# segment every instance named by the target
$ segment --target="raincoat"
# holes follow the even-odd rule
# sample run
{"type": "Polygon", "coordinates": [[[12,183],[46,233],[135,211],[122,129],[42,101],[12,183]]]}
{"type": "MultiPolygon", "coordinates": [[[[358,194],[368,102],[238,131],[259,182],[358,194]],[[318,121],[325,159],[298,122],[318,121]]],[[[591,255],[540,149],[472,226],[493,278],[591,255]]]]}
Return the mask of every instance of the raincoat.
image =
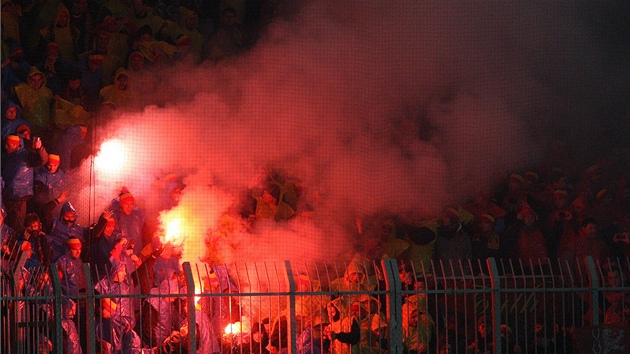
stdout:
{"type": "Polygon", "coordinates": [[[128,85],[126,90],[120,90],[117,85],[116,81],[121,75],[125,75],[129,76],[124,68],[119,68],[114,75],[115,79],[113,84],[105,87],[100,90],[100,95],[105,102],[109,102],[115,105],[117,108],[133,106],[138,104],[138,99],[140,98],[136,91],[133,90],[132,85],[128,85]]]}
{"type": "Polygon", "coordinates": [[[348,264],[345,272],[343,278],[339,278],[332,281],[330,285],[331,291],[335,292],[354,291],[371,291],[376,287],[369,281],[365,267],[369,263],[358,254],[356,254],[348,264]],[[350,277],[354,272],[358,275],[358,282],[356,283],[351,282],[350,277]]]}
{"type": "Polygon", "coordinates": [[[129,215],[125,214],[120,208],[118,202],[118,198],[111,204],[112,217],[116,222],[117,227],[123,236],[124,237],[135,242],[134,254],[139,255],[144,245],[143,238],[143,229],[145,221],[145,216],[143,211],[135,207],[134,207],[129,215]]]}
{"type": "Polygon", "coordinates": [[[46,76],[36,67],[30,67],[28,78],[38,74],[42,75],[43,84],[39,89],[34,89],[27,83],[19,84],[14,88],[23,109],[23,118],[34,128],[39,128],[40,130],[44,130],[48,128],[50,123],[51,109],[52,98],[53,98],[52,92],[49,88],[45,86],[46,82],[46,76]]]}
{"type": "Polygon", "coordinates": [[[60,168],[54,173],[51,173],[45,166],[41,166],[35,169],[34,176],[35,181],[41,182],[45,188],[44,191],[42,191],[44,203],[42,205],[54,199],[61,194],[64,190],[64,186],[66,178],[66,174],[64,170],[60,168]]]}
{"type": "Polygon", "coordinates": [[[79,30],[71,25],[70,20],[71,17],[68,9],[64,4],[60,2],[57,7],[57,10],[54,19],[50,25],[40,30],[41,37],[45,43],[56,42],[59,46],[59,50],[61,57],[65,58],[66,60],[74,62],[76,55],[74,48],[80,35],[79,30]],[[62,12],[66,14],[67,18],[67,22],[65,26],[62,27],[57,25],[57,19],[62,13],[62,12]]]}
{"type": "Polygon", "coordinates": [[[360,353],[360,325],[357,319],[347,315],[347,311],[346,306],[342,306],[339,298],[330,302],[329,304],[335,307],[339,316],[337,320],[329,317],[330,323],[329,328],[332,333],[333,338],[331,342],[330,349],[330,354],[356,354],[360,353]]]}
{"type": "Polygon", "coordinates": [[[62,271],[61,288],[62,294],[75,297],[86,291],[87,283],[81,258],[72,258],[69,254],[65,254],[58,259],[56,263],[58,268],[62,271]]]}
{"type": "Polygon", "coordinates": [[[19,19],[18,13],[16,8],[14,2],[10,0],[2,0],[1,4],[3,8],[5,5],[10,3],[13,4],[13,9],[10,11],[2,11],[1,15],[2,29],[2,39],[4,40],[10,38],[14,40],[18,43],[20,42],[19,19]]]}
{"type": "Polygon", "coordinates": [[[409,301],[402,305],[402,319],[403,339],[403,343],[407,349],[412,351],[421,352],[420,347],[422,345],[428,345],[428,342],[432,335],[433,321],[430,316],[426,313],[426,309],[423,309],[422,306],[418,306],[419,301],[409,301]],[[418,322],[416,326],[410,325],[410,319],[414,311],[417,311],[418,315],[418,322]]]}
{"type": "MultiPolygon", "coordinates": [[[[61,209],[59,218],[52,218],[52,225],[51,230],[46,237],[49,246],[51,257],[51,262],[54,263],[62,256],[66,254],[67,248],[66,243],[67,239],[73,236],[80,240],[84,244],[84,236],[85,228],[76,222],[71,226],[70,226],[62,222],[64,214],[68,212],[73,212],[77,214],[76,218],[78,219],[78,215],[76,211],[70,202],[65,202],[61,209]]],[[[47,210],[52,210],[57,203],[53,200],[43,207],[47,210]]],[[[50,213],[50,211],[45,211],[45,213],[50,213]]]]}
{"type": "MultiPolygon", "coordinates": [[[[175,328],[173,327],[176,317],[171,303],[161,296],[149,297],[144,302],[142,314],[143,318],[142,325],[142,339],[151,346],[155,346],[161,344],[171,333],[175,328]]],[[[165,280],[159,287],[155,287],[150,290],[150,295],[162,295],[179,293],[179,288],[176,281],[172,280],[165,280]]]]}
{"type": "Polygon", "coordinates": [[[73,318],[72,312],[76,311],[76,303],[73,301],[68,299],[62,306],[62,326],[64,333],[64,354],[83,354],[82,349],[80,345],[80,340],[78,332],[75,324],[72,318],[73,318]]]}
{"type": "Polygon", "coordinates": [[[6,105],[2,109],[2,121],[1,136],[3,141],[8,135],[16,134],[18,128],[22,125],[29,125],[26,121],[22,119],[22,110],[20,106],[11,101],[7,101],[6,105]],[[6,110],[13,107],[15,107],[17,110],[16,118],[12,120],[6,118],[6,110]]]}
{"type": "Polygon", "coordinates": [[[31,152],[24,148],[21,148],[9,154],[5,153],[2,154],[1,164],[2,168],[1,175],[6,184],[2,191],[3,197],[9,200],[16,200],[20,198],[33,195],[33,185],[34,179],[33,168],[41,165],[47,162],[48,156],[47,150],[43,147],[36,152],[31,152]]]}

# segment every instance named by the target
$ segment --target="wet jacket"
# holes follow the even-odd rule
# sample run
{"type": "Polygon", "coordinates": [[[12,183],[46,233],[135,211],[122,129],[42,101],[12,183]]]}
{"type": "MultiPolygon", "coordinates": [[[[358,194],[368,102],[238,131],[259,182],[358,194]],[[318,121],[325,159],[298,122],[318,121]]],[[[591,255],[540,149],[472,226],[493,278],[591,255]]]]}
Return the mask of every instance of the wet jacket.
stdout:
{"type": "Polygon", "coordinates": [[[60,168],[55,173],[51,173],[45,166],[41,166],[35,169],[34,176],[35,181],[40,182],[45,187],[43,191],[41,191],[44,202],[47,202],[55,198],[61,194],[64,190],[64,186],[66,178],[66,174],[64,170],[60,168]]]}
{"type": "MultiPolygon", "coordinates": [[[[76,215],[76,211],[70,202],[65,202],[62,207],[59,218],[53,218],[51,229],[46,238],[49,246],[48,246],[51,253],[51,262],[55,262],[67,252],[66,242],[68,238],[74,236],[84,243],[84,238],[85,228],[76,222],[71,227],[62,222],[63,216],[66,212],[74,212],[76,215]]],[[[45,213],[49,213],[58,204],[53,200],[44,206],[45,213]]],[[[48,215],[44,215],[44,219],[48,219],[48,215]]]]}
{"type": "Polygon", "coordinates": [[[2,152],[2,169],[1,174],[6,184],[3,190],[3,197],[9,200],[15,200],[22,197],[33,195],[33,186],[34,178],[33,167],[37,167],[47,162],[49,156],[46,150],[43,146],[40,150],[32,152],[24,148],[19,149],[10,154],[2,152]]]}
{"type": "Polygon", "coordinates": [[[129,215],[125,214],[120,208],[117,199],[112,205],[112,218],[116,221],[117,229],[119,229],[123,236],[135,242],[134,254],[139,255],[142,248],[145,244],[143,238],[143,231],[145,220],[145,216],[143,211],[134,207],[129,215]]]}
{"type": "Polygon", "coordinates": [[[28,77],[38,74],[42,75],[43,81],[42,86],[36,90],[32,88],[29,84],[25,83],[20,84],[15,87],[15,91],[23,108],[23,117],[31,126],[43,129],[48,128],[50,122],[52,97],[53,99],[52,91],[46,86],[46,77],[38,68],[33,66],[30,69],[28,77]]]}
{"type": "Polygon", "coordinates": [[[5,107],[2,107],[3,112],[2,117],[2,121],[1,136],[3,141],[8,135],[17,134],[17,129],[22,125],[29,125],[26,121],[22,119],[22,110],[20,106],[11,101],[7,101],[5,107]],[[11,108],[16,106],[17,110],[16,118],[12,120],[6,119],[6,113],[7,109],[11,108]]]}

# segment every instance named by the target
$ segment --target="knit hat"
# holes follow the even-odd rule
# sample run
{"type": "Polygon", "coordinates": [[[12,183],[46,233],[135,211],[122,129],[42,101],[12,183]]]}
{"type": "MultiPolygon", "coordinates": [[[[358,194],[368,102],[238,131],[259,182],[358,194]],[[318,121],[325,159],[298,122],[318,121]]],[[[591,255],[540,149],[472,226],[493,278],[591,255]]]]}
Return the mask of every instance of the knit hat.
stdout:
{"type": "Polygon", "coordinates": [[[68,238],[66,241],[66,245],[68,248],[69,249],[80,249],[82,246],[81,241],[77,238],[73,236],[73,237],[68,238]]]}
{"type": "Polygon", "coordinates": [[[514,181],[522,184],[526,181],[524,179],[521,175],[517,174],[512,174],[509,179],[511,180],[509,181],[514,181]]]}
{"type": "Polygon", "coordinates": [[[59,165],[60,163],[60,156],[55,154],[49,154],[48,163],[52,165],[59,165]]]}
{"type": "Polygon", "coordinates": [[[493,216],[489,214],[484,214],[480,216],[479,221],[482,222],[486,222],[490,223],[494,225],[495,221],[495,220],[493,216]]]}
{"type": "Polygon", "coordinates": [[[6,143],[8,143],[14,145],[20,145],[20,141],[21,141],[19,136],[15,135],[8,135],[6,139],[6,143]]]}
{"type": "Polygon", "coordinates": [[[128,201],[134,202],[134,198],[133,194],[126,189],[125,189],[120,193],[119,198],[119,203],[122,204],[128,201]]]}
{"type": "Polygon", "coordinates": [[[31,132],[30,126],[23,124],[19,126],[18,127],[16,130],[17,133],[21,135],[22,134],[26,131],[31,132]]]}

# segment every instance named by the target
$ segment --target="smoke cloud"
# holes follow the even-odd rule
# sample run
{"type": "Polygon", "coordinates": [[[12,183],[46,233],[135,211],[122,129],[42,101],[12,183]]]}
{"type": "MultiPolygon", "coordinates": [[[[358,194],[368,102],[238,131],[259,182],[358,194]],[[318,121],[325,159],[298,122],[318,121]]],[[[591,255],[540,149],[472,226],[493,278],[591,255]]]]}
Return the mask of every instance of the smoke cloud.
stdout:
{"type": "Polygon", "coordinates": [[[159,205],[154,181],[172,172],[184,177],[186,186],[180,206],[160,214],[163,221],[182,216],[186,226],[185,259],[198,261],[210,249],[220,261],[330,260],[353,253],[356,240],[355,218],[368,222],[370,216],[384,212],[403,215],[411,222],[435,215],[447,203],[461,202],[479,189],[491,189],[504,175],[540,164],[551,139],[562,139],[575,144],[619,130],[620,125],[601,124],[627,114],[627,100],[621,99],[621,92],[628,92],[627,53],[614,52],[619,46],[588,20],[608,16],[578,4],[415,1],[308,1],[288,16],[278,17],[261,36],[256,46],[240,57],[192,68],[182,65],[159,73],[160,85],[154,104],[139,112],[115,112],[113,119],[97,131],[98,143],[116,138],[126,149],[124,168],[114,172],[96,171],[90,183],[85,176],[77,177],[92,200],[90,213],[94,218],[115,197],[123,183],[133,192],[142,207],[153,210],[159,205]],[[312,218],[297,217],[286,223],[257,222],[252,229],[222,217],[248,193],[248,184],[267,166],[273,166],[304,188],[300,203],[313,207],[312,218]],[[229,234],[219,232],[219,225],[232,222],[229,234]]]}

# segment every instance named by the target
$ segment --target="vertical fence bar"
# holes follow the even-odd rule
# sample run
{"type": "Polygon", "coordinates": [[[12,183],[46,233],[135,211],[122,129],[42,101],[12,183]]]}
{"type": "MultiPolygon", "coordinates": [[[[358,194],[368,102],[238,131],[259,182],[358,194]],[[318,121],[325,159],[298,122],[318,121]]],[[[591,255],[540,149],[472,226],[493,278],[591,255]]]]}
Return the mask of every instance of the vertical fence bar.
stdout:
{"type": "Polygon", "coordinates": [[[197,353],[196,342],[196,317],[195,310],[196,312],[195,297],[195,285],[192,273],[190,262],[184,262],[182,266],[184,271],[187,283],[188,307],[188,337],[189,353],[193,354],[197,353]]]}
{"type": "Polygon", "coordinates": [[[591,298],[591,308],[592,312],[591,317],[592,324],[591,325],[595,327],[599,326],[599,280],[598,275],[593,258],[590,256],[587,257],[588,273],[590,286],[589,286],[591,298]]]}
{"type": "Polygon", "coordinates": [[[385,274],[385,278],[387,299],[387,310],[390,329],[389,348],[389,353],[402,353],[403,351],[402,306],[402,287],[396,259],[386,259],[381,261],[381,265],[383,268],[385,274]]]}
{"type": "Polygon", "coordinates": [[[501,289],[498,270],[495,258],[490,257],[486,260],[489,272],[491,283],[492,292],[491,293],[492,313],[493,341],[494,353],[502,353],[501,328],[501,289]]]}
{"type": "Polygon", "coordinates": [[[50,265],[51,278],[53,283],[54,299],[54,305],[55,317],[54,315],[55,323],[55,342],[54,349],[56,353],[63,353],[63,336],[62,319],[61,288],[61,284],[57,270],[57,266],[54,264],[50,265]]]}
{"type": "Polygon", "coordinates": [[[88,263],[83,263],[86,278],[87,290],[86,288],[87,296],[87,310],[85,322],[88,324],[88,328],[83,330],[88,330],[87,338],[88,344],[88,348],[87,352],[90,354],[94,354],[96,351],[95,339],[96,337],[95,325],[95,321],[90,319],[96,319],[94,303],[94,285],[92,281],[91,275],[91,271],[88,263]]]}
{"type": "Polygon", "coordinates": [[[290,293],[289,298],[289,305],[290,325],[286,327],[289,331],[288,335],[290,339],[290,354],[297,353],[297,338],[296,313],[295,309],[296,303],[296,289],[295,280],[293,272],[290,261],[285,260],[285,266],[289,284],[289,289],[290,293]]]}

